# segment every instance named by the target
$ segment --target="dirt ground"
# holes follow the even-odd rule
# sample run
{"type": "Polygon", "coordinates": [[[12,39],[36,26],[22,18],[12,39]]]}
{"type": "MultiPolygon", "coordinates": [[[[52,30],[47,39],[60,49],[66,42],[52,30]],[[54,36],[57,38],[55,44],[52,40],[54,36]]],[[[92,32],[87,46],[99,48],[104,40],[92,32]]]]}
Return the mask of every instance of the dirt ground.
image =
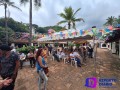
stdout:
{"type": "MultiPolygon", "coordinates": [[[[49,57],[49,62],[48,60],[49,68],[49,75],[50,75],[48,79],[49,79],[48,81],[47,90],[120,90],[120,59],[115,55],[111,54],[111,52],[106,49],[99,49],[98,47],[97,51],[96,66],[97,69],[96,70],[97,75],[95,76],[98,78],[113,78],[113,77],[117,78],[117,82],[114,85],[117,87],[115,88],[104,88],[97,86],[97,88],[96,89],[92,89],[87,87],[85,87],[85,82],[86,78],[91,77],[92,77],[96,74],[93,73],[95,72],[94,65],[94,60],[92,59],[87,59],[86,65],[84,65],[81,67],[76,68],[67,63],[65,65],[62,60],[61,62],[53,61],[52,62],[51,57],[49,57]]],[[[26,66],[21,70],[19,70],[18,76],[16,82],[15,90],[38,90],[38,76],[36,72],[36,69],[32,68],[28,67],[30,66],[26,66]]]]}

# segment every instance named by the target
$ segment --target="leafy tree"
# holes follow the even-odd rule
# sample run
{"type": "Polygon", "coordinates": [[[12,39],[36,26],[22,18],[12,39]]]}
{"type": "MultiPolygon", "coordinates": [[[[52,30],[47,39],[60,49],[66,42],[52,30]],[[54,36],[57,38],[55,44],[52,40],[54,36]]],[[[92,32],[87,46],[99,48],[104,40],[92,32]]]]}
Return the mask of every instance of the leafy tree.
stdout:
{"type": "Polygon", "coordinates": [[[47,29],[46,31],[45,28],[41,27],[38,27],[36,30],[36,32],[41,33],[47,33],[47,29]]]}
{"type": "Polygon", "coordinates": [[[9,0],[0,0],[0,5],[4,6],[5,12],[5,24],[6,36],[6,44],[8,44],[8,37],[7,24],[7,7],[10,6],[14,8],[16,8],[20,10],[22,10],[13,4],[15,3],[13,2],[12,2],[9,0]]]}
{"type": "Polygon", "coordinates": [[[80,12],[80,8],[78,9],[74,12],[75,11],[71,8],[73,7],[65,7],[64,12],[64,13],[57,14],[64,19],[65,20],[63,20],[59,22],[58,21],[58,25],[63,23],[67,23],[68,25],[68,29],[71,29],[71,25],[73,25],[73,28],[76,29],[76,24],[75,23],[77,22],[84,21],[83,18],[76,18],[75,16],[78,12],[79,10],[80,12]]]}
{"type": "MultiPolygon", "coordinates": [[[[3,43],[7,43],[5,42],[6,40],[6,35],[5,28],[1,27],[0,28],[0,42],[3,43]]],[[[9,36],[8,41],[9,43],[12,39],[13,40],[12,34],[13,36],[14,32],[11,28],[7,28],[8,30],[8,36],[9,36]]]]}
{"type": "MultiPolygon", "coordinates": [[[[15,21],[11,18],[8,18],[7,23],[8,24],[7,27],[10,28],[15,32],[28,32],[28,27],[24,24],[20,22],[15,21]]],[[[5,28],[4,24],[5,20],[5,18],[0,18],[0,26],[4,28],[5,28]]]]}
{"type": "Polygon", "coordinates": [[[38,27],[36,28],[36,32],[41,33],[48,33],[48,30],[51,29],[56,30],[54,31],[59,32],[60,31],[64,28],[60,26],[49,26],[45,27],[38,27]]]}

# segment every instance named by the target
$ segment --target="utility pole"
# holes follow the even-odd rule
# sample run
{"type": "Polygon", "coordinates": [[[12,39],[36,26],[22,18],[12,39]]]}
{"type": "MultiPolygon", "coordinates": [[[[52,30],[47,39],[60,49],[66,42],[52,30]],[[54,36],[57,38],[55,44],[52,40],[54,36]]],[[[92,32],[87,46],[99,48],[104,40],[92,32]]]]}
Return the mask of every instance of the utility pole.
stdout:
{"type": "MultiPolygon", "coordinates": [[[[94,75],[96,76],[97,75],[96,70],[97,69],[96,60],[97,48],[97,46],[95,44],[96,35],[96,31],[92,30],[93,34],[93,47],[94,57],[94,61],[93,59],[94,63],[93,61],[94,65],[94,75]]],[[[91,28],[96,30],[96,26],[94,26],[91,28]]]]}
{"type": "Polygon", "coordinates": [[[7,4],[5,4],[5,25],[6,37],[6,43],[8,46],[8,36],[7,23],[7,4]]]}
{"type": "Polygon", "coordinates": [[[30,12],[29,23],[30,21],[29,26],[29,31],[30,29],[29,34],[30,32],[29,44],[31,47],[32,39],[32,0],[30,0],[30,9],[29,14],[30,12]]]}

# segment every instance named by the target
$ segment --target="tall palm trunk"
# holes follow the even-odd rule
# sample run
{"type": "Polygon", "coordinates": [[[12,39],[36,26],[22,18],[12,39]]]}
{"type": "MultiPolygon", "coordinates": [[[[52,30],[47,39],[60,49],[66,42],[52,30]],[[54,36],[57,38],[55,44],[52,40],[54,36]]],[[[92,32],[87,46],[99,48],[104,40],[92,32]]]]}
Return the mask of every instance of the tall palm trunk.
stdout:
{"type": "Polygon", "coordinates": [[[7,12],[7,4],[5,4],[5,26],[6,38],[6,43],[8,46],[8,36],[7,23],[7,14],[6,16],[7,12]]]}
{"type": "Polygon", "coordinates": [[[30,12],[29,16],[30,14],[29,19],[29,23],[30,35],[30,39],[29,44],[31,47],[32,39],[32,0],[30,0],[30,7],[29,14],[30,12]]]}
{"type": "Polygon", "coordinates": [[[68,29],[72,28],[71,27],[71,25],[69,21],[68,23],[68,29]]]}

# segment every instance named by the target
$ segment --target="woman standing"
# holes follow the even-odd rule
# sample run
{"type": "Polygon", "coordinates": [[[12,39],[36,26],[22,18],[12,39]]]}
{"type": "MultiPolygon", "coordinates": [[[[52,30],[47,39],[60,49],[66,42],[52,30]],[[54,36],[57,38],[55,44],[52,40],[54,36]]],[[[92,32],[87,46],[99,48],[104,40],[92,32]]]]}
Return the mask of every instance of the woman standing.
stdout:
{"type": "Polygon", "coordinates": [[[48,79],[44,71],[44,69],[48,68],[45,61],[43,57],[43,53],[44,55],[42,48],[41,48],[37,51],[36,58],[36,63],[37,71],[39,75],[39,81],[38,86],[39,84],[39,90],[41,90],[41,85],[43,79],[44,85],[44,90],[46,90],[46,87],[48,79]]]}

